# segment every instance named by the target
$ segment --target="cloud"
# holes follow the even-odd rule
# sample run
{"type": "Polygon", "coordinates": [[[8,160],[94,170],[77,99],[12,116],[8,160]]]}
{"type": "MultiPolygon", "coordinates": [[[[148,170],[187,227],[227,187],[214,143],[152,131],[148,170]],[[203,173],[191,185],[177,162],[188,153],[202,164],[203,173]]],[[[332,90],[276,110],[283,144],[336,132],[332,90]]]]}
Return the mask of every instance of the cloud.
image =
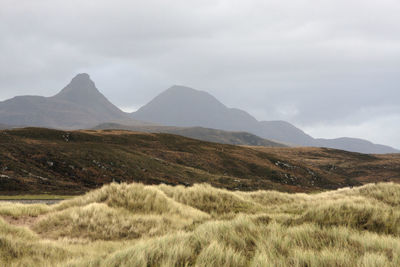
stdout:
{"type": "MultiPolygon", "coordinates": [[[[331,133],[340,136],[350,132],[347,127],[370,127],[376,137],[398,130],[391,127],[399,111],[396,107],[400,98],[400,27],[400,2],[393,0],[342,0],[334,1],[322,0],[276,1],[254,0],[245,1],[233,0],[196,1],[192,0],[148,1],[104,0],[89,1],[29,0],[0,0],[0,48],[2,52],[0,64],[0,100],[21,94],[52,95],[62,88],[78,72],[89,72],[101,91],[120,107],[133,108],[144,104],[157,94],[173,84],[182,84],[210,92],[229,106],[242,108],[251,112],[259,119],[283,119],[311,130],[319,138],[331,133]],[[335,125],[330,131],[322,131],[318,125],[335,125]]],[[[353,131],[363,137],[374,136],[361,131],[353,131]]],[[[388,144],[399,144],[392,136],[388,144]]]]}

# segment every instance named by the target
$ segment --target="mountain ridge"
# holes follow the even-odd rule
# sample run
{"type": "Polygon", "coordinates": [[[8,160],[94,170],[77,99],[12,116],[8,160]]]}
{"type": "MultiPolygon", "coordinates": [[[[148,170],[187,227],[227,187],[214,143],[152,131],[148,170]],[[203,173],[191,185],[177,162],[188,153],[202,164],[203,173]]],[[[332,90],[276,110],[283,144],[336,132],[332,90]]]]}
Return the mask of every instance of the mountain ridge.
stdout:
{"type": "Polygon", "coordinates": [[[43,127],[69,129],[75,129],[92,127],[104,121],[128,121],[133,124],[137,123],[126,114],[113,104],[98,90],[88,74],[78,74],[72,79],[70,83],[57,94],[51,97],[35,96],[25,95],[27,96],[19,96],[0,102],[0,123],[8,125],[34,126],[43,127]]]}
{"type": "Polygon", "coordinates": [[[102,123],[92,129],[97,130],[122,130],[155,133],[164,133],[177,135],[204,141],[223,144],[227,144],[249,146],[281,147],[287,147],[287,145],[262,138],[247,132],[233,132],[200,127],[186,127],[158,126],[131,126],[113,123],[102,123]]]}
{"type": "Polygon", "coordinates": [[[388,146],[374,144],[366,140],[354,138],[344,138],[330,139],[314,138],[292,124],[285,121],[258,121],[246,111],[235,108],[229,108],[213,96],[207,92],[201,91],[188,87],[175,85],[161,93],[148,103],[137,111],[130,114],[134,118],[140,120],[148,121],[167,126],[188,127],[201,127],[231,131],[245,131],[266,139],[299,146],[309,146],[335,148],[340,149],[363,153],[399,153],[400,151],[388,146]]]}
{"type": "Polygon", "coordinates": [[[200,127],[233,132],[247,132],[265,139],[291,145],[325,147],[340,149],[363,153],[400,153],[400,151],[388,146],[374,144],[366,140],[353,138],[322,139],[314,138],[292,124],[285,121],[258,121],[246,111],[228,107],[212,95],[206,92],[183,86],[175,85],[164,91],[134,113],[126,113],[110,102],[97,88],[95,84],[85,72],[75,76],[68,85],[55,95],[50,97],[36,96],[19,96],[0,102],[0,124],[7,125],[29,126],[62,129],[89,129],[103,123],[116,123],[130,126],[147,125],[155,125],[189,127],[200,127]]]}

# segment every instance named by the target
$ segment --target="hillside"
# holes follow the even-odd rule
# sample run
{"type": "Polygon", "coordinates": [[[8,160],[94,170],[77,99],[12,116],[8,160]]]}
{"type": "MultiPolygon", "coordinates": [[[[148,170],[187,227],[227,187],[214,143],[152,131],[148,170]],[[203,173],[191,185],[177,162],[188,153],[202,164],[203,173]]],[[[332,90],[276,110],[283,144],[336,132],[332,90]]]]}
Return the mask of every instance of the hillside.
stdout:
{"type": "Polygon", "coordinates": [[[51,97],[33,96],[18,96],[0,103],[0,123],[10,125],[33,126],[68,129],[75,129],[92,127],[102,122],[113,121],[129,122],[131,124],[139,123],[131,118],[110,102],[107,99],[96,87],[94,83],[87,74],[78,74],[61,92],[56,95],[51,97]]]}
{"type": "Polygon", "coordinates": [[[4,124],[0,124],[0,130],[9,129],[15,128],[12,126],[4,124]]]}
{"type": "Polygon", "coordinates": [[[290,192],[298,192],[317,191],[359,185],[365,182],[390,181],[400,182],[400,155],[367,155],[323,148],[284,148],[244,147],[211,143],[169,134],[156,134],[125,131],[63,131],[35,128],[0,131],[0,186],[2,194],[41,193],[48,192],[62,194],[78,194],[114,181],[119,182],[141,182],[147,184],[191,185],[197,183],[207,183],[220,188],[249,191],[263,189],[271,189],[290,192]]]}
{"type": "Polygon", "coordinates": [[[64,201],[54,206],[0,203],[0,266],[83,266],[87,267],[140,266],[225,266],[229,267],[260,266],[381,266],[396,267],[400,265],[400,184],[382,183],[315,194],[287,194],[274,191],[234,192],[215,188],[204,184],[191,187],[161,185],[157,186],[145,186],[141,184],[118,184],[114,183],[76,198],[64,201]]]}
{"type": "Polygon", "coordinates": [[[191,127],[201,127],[225,130],[226,131],[242,131],[251,133],[266,139],[299,146],[304,146],[327,147],[362,153],[400,153],[396,149],[386,146],[373,144],[365,140],[353,138],[347,138],[345,143],[341,139],[336,140],[322,139],[316,139],[306,133],[300,129],[289,123],[284,121],[258,121],[248,113],[242,110],[234,108],[229,108],[222,103],[209,93],[182,86],[173,86],[157,96],[147,104],[132,114],[132,117],[138,120],[147,121],[166,126],[191,127]]]}
{"type": "Polygon", "coordinates": [[[113,129],[155,133],[166,133],[173,134],[204,141],[219,143],[223,144],[242,145],[256,146],[277,147],[285,147],[286,145],[261,138],[255,135],[245,132],[230,132],[226,131],[207,128],[197,127],[182,127],[160,126],[129,126],[120,124],[112,123],[105,123],[97,126],[92,129],[97,130],[108,130],[113,129]]]}

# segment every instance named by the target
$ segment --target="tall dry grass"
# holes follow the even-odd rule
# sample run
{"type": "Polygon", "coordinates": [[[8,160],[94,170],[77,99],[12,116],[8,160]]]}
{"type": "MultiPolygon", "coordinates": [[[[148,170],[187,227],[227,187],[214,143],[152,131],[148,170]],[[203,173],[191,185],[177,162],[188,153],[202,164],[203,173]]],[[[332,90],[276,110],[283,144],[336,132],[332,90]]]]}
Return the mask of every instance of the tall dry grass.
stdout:
{"type": "Polygon", "coordinates": [[[14,220],[8,223],[0,218],[0,265],[9,266],[191,266],[400,266],[400,184],[383,183],[314,194],[286,194],[273,191],[235,192],[214,188],[208,185],[197,185],[187,188],[181,186],[175,187],[165,185],[149,186],[138,184],[112,184],[51,207],[4,204],[0,207],[0,215],[14,220]],[[34,223],[24,226],[11,225],[14,221],[25,220],[31,217],[37,217],[34,223]]]}

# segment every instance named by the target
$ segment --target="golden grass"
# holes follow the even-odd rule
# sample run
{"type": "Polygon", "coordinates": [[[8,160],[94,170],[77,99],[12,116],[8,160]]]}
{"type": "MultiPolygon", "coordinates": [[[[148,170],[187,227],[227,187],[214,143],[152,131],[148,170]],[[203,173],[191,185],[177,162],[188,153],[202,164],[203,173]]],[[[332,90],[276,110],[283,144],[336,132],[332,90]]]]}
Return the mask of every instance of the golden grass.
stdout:
{"type": "Polygon", "coordinates": [[[7,204],[0,205],[0,215],[11,216],[16,220],[37,216],[34,224],[24,227],[12,225],[0,218],[0,266],[191,266],[400,266],[400,184],[383,183],[314,194],[289,194],[272,191],[242,192],[233,192],[204,185],[197,185],[188,188],[162,185],[156,186],[147,186],[139,184],[111,184],[80,197],[64,201],[54,206],[7,204]]]}
{"type": "Polygon", "coordinates": [[[51,210],[49,206],[42,204],[38,204],[26,205],[17,203],[13,203],[1,202],[0,205],[0,217],[1,215],[17,217],[26,216],[36,217],[42,214],[48,213],[51,210]]]}

